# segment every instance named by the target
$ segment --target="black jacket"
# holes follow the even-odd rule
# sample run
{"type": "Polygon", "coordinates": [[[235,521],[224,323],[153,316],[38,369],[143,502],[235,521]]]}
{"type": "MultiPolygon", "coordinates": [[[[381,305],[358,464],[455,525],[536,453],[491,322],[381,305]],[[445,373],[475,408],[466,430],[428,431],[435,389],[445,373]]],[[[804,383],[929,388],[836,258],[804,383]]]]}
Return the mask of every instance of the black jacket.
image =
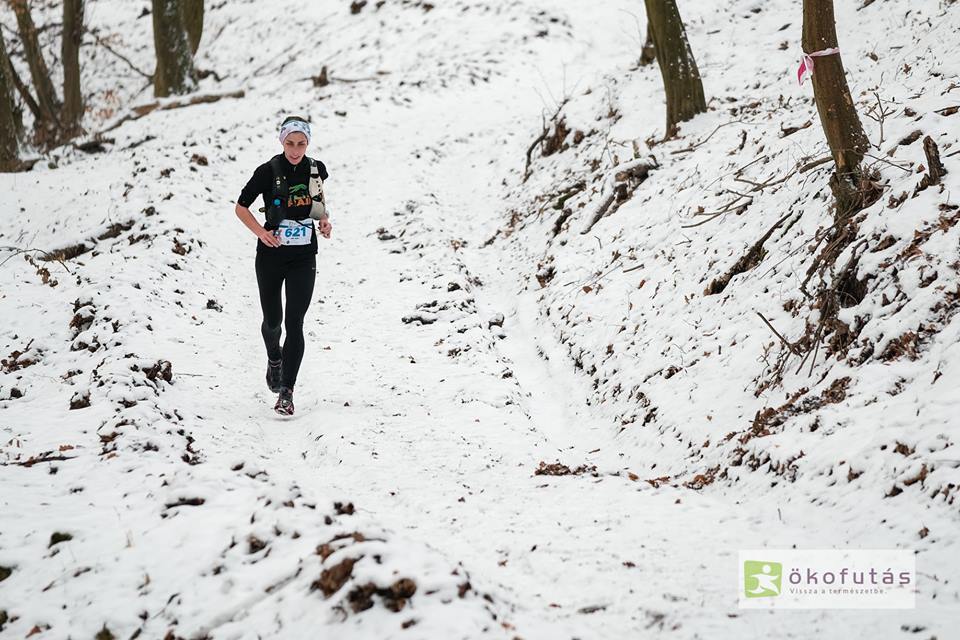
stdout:
{"type": "MultiPolygon", "coordinates": [[[[277,156],[287,181],[289,195],[284,206],[284,217],[293,220],[308,220],[312,205],[309,194],[309,161],[305,155],[297,165],[292,165],[282,153],[277,156]]],[[[272,198],[273,190],[273,172],[269,160],[256,168],[252,176],[243,188],[236,202],[249,209],[258,197],[263,197],[264,208],[272,198]]],[[[258,239],[257,244],[257,253],[276,253],[285,257],[292,257],[310,253],[316,254],[318,250],[315,224],[310,245],[269,247],[258,239]]],[[[325,180],[329,177],[324,164],[317,159],[320,179],[325,180]]],[[[264,228],[269,228],[265,223],[264,228]]]]}

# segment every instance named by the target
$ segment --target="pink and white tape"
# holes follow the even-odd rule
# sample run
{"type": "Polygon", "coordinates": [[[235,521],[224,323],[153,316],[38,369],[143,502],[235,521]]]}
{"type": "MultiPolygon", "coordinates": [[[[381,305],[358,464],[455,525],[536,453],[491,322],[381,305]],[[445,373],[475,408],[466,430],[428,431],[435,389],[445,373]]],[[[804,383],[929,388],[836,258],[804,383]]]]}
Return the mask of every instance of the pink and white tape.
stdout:
{"type": "Polygon", "coordinates": [[[802,85],[806,77],[813,74],[814,68],[814,57],[818,57],[839,54],[840,50],[836,47],[822,50],[807,54],[803,52],[799,68],[797,72],[798,82],[802,85]]]}

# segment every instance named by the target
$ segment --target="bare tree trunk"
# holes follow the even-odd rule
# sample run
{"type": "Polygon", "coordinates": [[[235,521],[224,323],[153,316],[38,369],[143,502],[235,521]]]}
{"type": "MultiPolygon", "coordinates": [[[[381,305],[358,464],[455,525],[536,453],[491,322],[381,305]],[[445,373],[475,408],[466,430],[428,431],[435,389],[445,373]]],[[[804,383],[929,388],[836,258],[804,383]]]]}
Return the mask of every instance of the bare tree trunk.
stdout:
{"type": "Polygon", "coordinates": [[[180,6],[181,16],[187,33],[188,41],[190,45],[191,55],[195,55],[199,47],[202,35],[203,28],[204,8],[204,0],[180,0],[180,6]]]}
{"type": "Polygon", "coordinates": [[[58,135],[61,128],[59,115],[61,107],[40,48],[35,27],[27,0],[7,0],[15,13],[22,42],[36,93],[37,101],[42,119],[36,128],[42,143],[51,143],[58,135]]]}
{"type": "Polygon", "coordinates": [[[11,171],[16,169],[19,164],[19,144],[22,137],[22,122],[17,111],[13,97],[14,91],[14,83],[12,75],[12,69],[1,31],[0,34],[0,171],[11,171]]]}
{"type": "Polygon", "coordinates": [[[83,33],[84,7],[83,0],[64,0],[62,45],[64,109],[63,120],[66,136],[76,136],[82,131],[81,124],[84,108],[80,85],[79,51],[83,33]]]}
{"type": "Polygon", "coordinates": [[[641,55],[639,62],[639,66],[645,66],[650,64],[656,60],[656,52],[653,37],[652,29],[648,21],[646,37],[646,40],[642,48],[641,55]]]}
{"type": "Polygon", "coordinates": [[[180,0],[152,0],[154,40],[157,60],[156,70],[154,75],[155,97],[164,97],[174,94],[181,95],[196,89],[196,76],[186,32],[181,15],[180,0]]]}
{"type": "Polygon", "coordinates": [[[700,75],[686,35],[684,26],[675,0],[645,0],[649,29],[652,34],[656,56],[660,68],[666,94],[667,112],[666,135],[670,137],[676,134],[677,124],[706,111],[706,104],[700,75]]]}
{"type": "Polygon", "coordinates": [[[33,115],[35,122],[42,122],[44,117],[37,102],[33,97],[25,83],[19,77],[16,71],[9,62],[9,58],[7,58],[8,64],[6,71],[27,107],[33,115]]]}
{"type": "MultiPolygon", "coordinates": [[[[869,144],[856,110],[846,79],[841,57],[837,54],[816,57],[812,81],[815,99],[821,123],[836,166],[836,172],[831,184],[837,198],[839,214],[858,208],[863,200],[860,193],[860,164],[869,144]]],[[[803,0],[803,16],[802,45],[805,52],[809,54],[838,46],[835,23],[833,0],[803,0]]]]}

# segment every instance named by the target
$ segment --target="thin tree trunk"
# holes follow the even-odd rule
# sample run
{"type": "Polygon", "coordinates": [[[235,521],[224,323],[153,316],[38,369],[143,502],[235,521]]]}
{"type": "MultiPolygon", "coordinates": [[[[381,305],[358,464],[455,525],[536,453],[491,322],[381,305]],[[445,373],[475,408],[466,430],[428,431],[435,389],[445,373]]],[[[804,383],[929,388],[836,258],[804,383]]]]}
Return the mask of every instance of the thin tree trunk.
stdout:
{"type": "Polygon", "coordinates": [[[686,35],[684,26],[675,0],[645,0],[649,29],[652,33],[655,50],[665,88],[667,107],[666,136],[670,137],[676,134],[677,124],[692,119],[696,114],[706,112],[706,104],[700,75],[686,35]]]}
{"type": "Polygon", "coordinates": [[[81,131],[81,124],[84,108],[80,85],[79,51],[83,32],[84,8],[83,0],[64,0],[62,47],[62,58],[64,70],[63,84],[64,106],[63,121],[66,136],[77,136],[81,131]]]}
{"type": "Polygon", "coordinates": [[[652,29],[648,21],[646,36],[646,40],[642,48],[641,55],[639,62],[640,66],[645,66],[650,64],[656,60],[656,51],[654,43],[652,29]]]}
{"type": "Polygon", "coordinates": [[[152,0],[154,40],[157,60],[156,70],[154,75],[155,97],[164,97],[174,94],[179,95],[188,93],[196,88],[196,76],[186,32],[181,15],[179,0],[152,0]]]}
{"type": "Polygon", "coordinates": [[[19,164],[19,144],[22,137],[22,121],[19,117],[13,97],[14,91],[14,83],[12,75],[12,70],[2,34],[0,32],[0,171],[13,171],[19,164]]]}
{"type": "MultiPolygon", "coordinates": [[[[842,214],[859,207],[857,203],[863,200],[858,193],[860,189],[860,164],[869,144],[856,110],[846,79],[841,57],[838,53],[814,58],[814,70],[812,77],[814,95],[821,123],[836,166],[836,171],[832,184],[838,203],[838,213],[842,214]]],[[[803,16],[802,45],[805,52],[809,54],[838,46],[835,23],[833,0],[803,0],[803,16]]]]}
{"type": "Polygon", "coordinates": [[[37,38],[37,32],[31,16],[30,8],[27,0],[7,0],[15,13],[22,42],[36,93],[37,101],[43,121],[37,123],[37,129],[42,143],[51,143],[61,128],[59,116],[61,106],[59,102],[37,38]]]}
{"type": "Polygon", "coordinates": [[[40,122],[44,120],[39,106],[26,85],[19,76],[10,63],[5,71],[7,71],[21,97],[33,115],[35,122],[40,122]]]}
{"type": "Polygon", "coordinates": [[[180,0],[180,6],[181,16],[187,33],[188,41],[190,45],[191,55],[195,55],[199,47],[202,35],[203,28],[204,8],[204,0],[180,0]]]}

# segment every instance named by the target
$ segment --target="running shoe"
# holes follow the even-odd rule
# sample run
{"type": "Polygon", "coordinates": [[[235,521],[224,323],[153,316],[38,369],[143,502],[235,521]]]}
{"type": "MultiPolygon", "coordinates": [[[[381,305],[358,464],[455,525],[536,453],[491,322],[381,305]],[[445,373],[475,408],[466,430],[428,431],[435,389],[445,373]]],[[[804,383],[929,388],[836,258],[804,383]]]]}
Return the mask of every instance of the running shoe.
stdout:
{"type": "Polygon", "coordinates": [[[286,387],[280,387],[279,394],[277,402],[275,406],[275,410],[278,414],[285,415],[293,415],[294,411],[293,396],[293,390],[286,387]]]}

